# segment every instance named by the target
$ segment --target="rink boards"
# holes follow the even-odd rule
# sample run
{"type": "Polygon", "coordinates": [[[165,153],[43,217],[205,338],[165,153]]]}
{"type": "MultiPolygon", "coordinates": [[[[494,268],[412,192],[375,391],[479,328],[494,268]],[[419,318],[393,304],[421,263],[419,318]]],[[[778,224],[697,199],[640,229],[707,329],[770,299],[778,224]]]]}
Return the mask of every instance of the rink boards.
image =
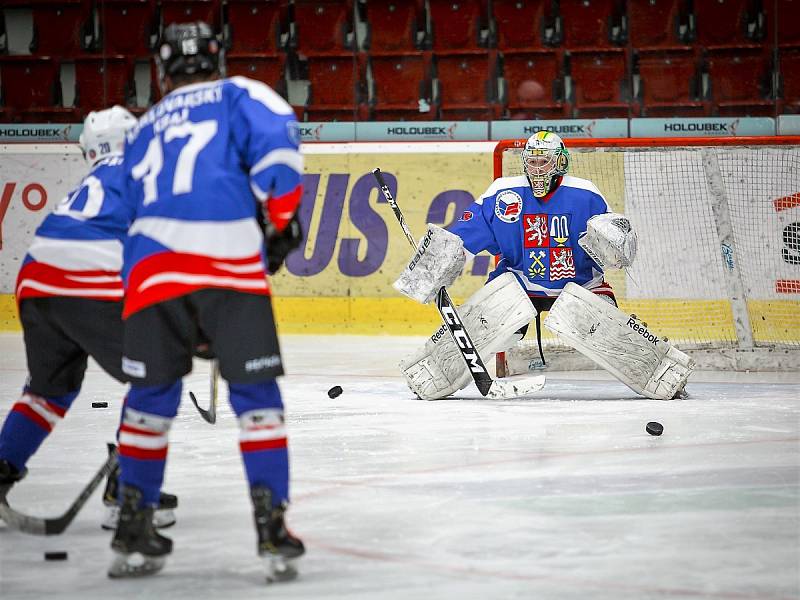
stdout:
{"type": "MultiPolygon", "coordinates": [[[[492,181],[492,142],[457,142],[307,144],[301,219],[308,233],[305,247],[288,258],[285,269],[273,279],[275,306],[282,333],[430,334],[440,319],[434,307],[418,305],[398,295],[390,285],[410,258],[410,249],[389,208],[378,191],[370,170],[380,166],[397,198],[412,231],[421,236],[427,222],[449,226],[492,181]]],[[[0,146],[0,330],[18,330],[15,304],[11,295],[21,259],[40,220],[84,173],[86,167],[75,144],[0,146]]],[[[623,309],[644,317],[654,330],[675,340],[735,341],[734,321],[725,292],[707,282],[719,277],[721,266],[701,267],[697,278],[672,277],[666,286],[646,270],[637,274],[634,283],[620,271],[609,276],[623,309]]],[[[747,303],[755,342],[800,343],[800,304],[797,293],[777,293],[767,285],[774,269],[769,263],[761,266],[753,285],[764,289],[747,303]]],[[[645,254],[673,252],[677,272],[686,265],[719,262],[718,247],[697,241],[705,232],[703,219],[697,218],[678,247],[665,235],[660,222],[673,217],[667,200],[657,218],[634,219],[645,254]],[[706,253],[698,260],[697,248],[706,253]]],[[[576,155],[574,174],[592,179],[603,192],[614,210],[634,214],[646,206],[625,206],[633,171],[623,153],[585,152],[576,155]]],[[[450,291],[457,300],[466,298],[483,283],[493,264],[491,256],[479,256],[450,291]]],[[[769,220],[753,214],[756,230],[753,239],[779,251],[781,241],[769,220]]],[[[780,215],[783,220],[794,219],[800,208],[791,206],[780,215]]],[[[638,176],[650,178],[658,191],[659,169],[638,176]]]]}

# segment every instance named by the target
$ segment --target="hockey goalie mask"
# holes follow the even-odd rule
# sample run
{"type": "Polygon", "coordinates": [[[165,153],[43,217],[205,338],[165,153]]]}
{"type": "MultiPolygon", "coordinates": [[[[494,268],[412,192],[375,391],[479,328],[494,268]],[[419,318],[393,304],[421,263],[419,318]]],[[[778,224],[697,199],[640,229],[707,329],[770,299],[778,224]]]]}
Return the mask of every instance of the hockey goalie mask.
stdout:
{"type": "Polygon", "coordinates": [[[123,155],[126,132],[137,124],[136,118],[127,110],[119,105],[108,109],[90,112],[84,121],[83,129],[79,139],[79,145],[87,162],[92,166],[100,160],[112,155],[123,155]]]}
{"type": "Polygon", "coordinates": [[[540,131],[529,138],[522,152],[522,166],[534,195],[538,198],[546,196],[554,187],[555,178],[565,175],[569,168],[570,159],[569,153],[560,137],[552,132],[540,131]]]}

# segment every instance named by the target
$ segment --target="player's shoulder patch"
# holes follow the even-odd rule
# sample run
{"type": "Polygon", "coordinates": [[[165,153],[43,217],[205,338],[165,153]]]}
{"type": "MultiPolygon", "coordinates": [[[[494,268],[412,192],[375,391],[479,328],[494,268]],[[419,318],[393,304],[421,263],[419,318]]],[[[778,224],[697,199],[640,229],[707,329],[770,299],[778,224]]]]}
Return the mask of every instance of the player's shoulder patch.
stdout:
{"type": "Polygon", "coordinates": [[[503,189],[496,194],[494,211],[496,216],[502,221],[506,223],[512,223],[519,220],[522,210],[522,196],[512,189],[503,189]]]}
{"type": "Polygon", "coordinates": [[[494,197],[499,192],[506,189],[514,189],[521,188],[525,189],[529,185],[525,176],[506,177],[502,177],[495,179],[485,192],[475,201],[479,204],[482,204],[485,199],[494,197]]]}
{"type": "Polygon", "coordinates": [[[277,93],[264,83],[241,76],[236,76],[226,79],[230,84],[238,88],[245,90],[252,99],[262,104],[271,111],[276,114],[283,115],[294,115],[294,109],[277,93]]]}

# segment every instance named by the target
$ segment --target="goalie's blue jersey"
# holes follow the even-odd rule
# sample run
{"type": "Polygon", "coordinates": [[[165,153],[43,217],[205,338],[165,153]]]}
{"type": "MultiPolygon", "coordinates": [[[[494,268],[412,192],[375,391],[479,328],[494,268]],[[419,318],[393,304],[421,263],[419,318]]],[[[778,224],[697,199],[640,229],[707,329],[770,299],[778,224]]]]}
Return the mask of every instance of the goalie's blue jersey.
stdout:
{"type": "Polygon", "coordinates": [[[474,254],[484,251],[502,257],[488,280],[508,271],[513,272],[530,296],[556,297],[568,282],[574,282],[596,292],[610,293],[610,288],[604,283],[602,270],[577,243],[579,237],[586,232],[586,222],[594,215],[609,212],[608,204],[602,194],[590,181],[570,176],[564,176],[559,187],[543,199],[536,198],[531,191],[527,178],[523,176],[497,178],[485,193],[469,206],[452,229],[464,242],[465,249],[474,254]]]}
{"type": "Polygon", "coordinates": [[[127,233],[129,214],[121,199],[122,156],[111,156],[97,162],[75,188],[71,190],[38,227],[17,278],[16,295],[18,302],[30,297],[57,296],[86,298],[110,301],[122,301],[123,287],[120,271],[122,265],[123,241],[127,233]]]}
{"type": "Polygon", "coordinates": [[[150,305],[205,288],[223,288],[264,295],[269,294],[264,255],[263,234],[256,217],[260,209],[280,232],[292,217],[300,201],[303,160],[299,150],[299,132],[293,109],[278,94],[262,83],[242,77],[191,84],[173,90],[141,117],[136,127],[127,135],[124,166],[125,198],[133,216],[124,251],[125,316],[150,305]]]}

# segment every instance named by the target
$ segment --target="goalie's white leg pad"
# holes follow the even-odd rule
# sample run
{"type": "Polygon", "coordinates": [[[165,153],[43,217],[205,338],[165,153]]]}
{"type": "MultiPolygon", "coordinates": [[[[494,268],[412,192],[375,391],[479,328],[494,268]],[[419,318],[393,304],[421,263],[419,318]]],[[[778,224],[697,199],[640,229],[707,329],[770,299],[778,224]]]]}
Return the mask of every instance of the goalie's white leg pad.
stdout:
{"type": "Polygon", "coordinates": [[[634,316],[628,315],[577,284],[569,283],[559,296],[544,321],[544,325],[561,339],[608,371],[639,394],[654,399],[671,399],[681,392],[694,367],[694,362],[690,357],[647,329],[645,325],[634,316]]]}
{"type": "MultiPolygon", "coordinates": [[[[494,354],[510,347],[520,337],[514,333],[527,324],[537,315],[532,303],[512,273],[506,273],[496,278],[472,295],[458,310],[464,324],[484,363],[494,354]]],[[[445,397],[466,386],[471,382],[471,377],[462,357],[447,327],[443,324],[429,339],[423,347],[400,363],[401,370],[411,390],[422,399],[431,400],[445,397]]]]}

